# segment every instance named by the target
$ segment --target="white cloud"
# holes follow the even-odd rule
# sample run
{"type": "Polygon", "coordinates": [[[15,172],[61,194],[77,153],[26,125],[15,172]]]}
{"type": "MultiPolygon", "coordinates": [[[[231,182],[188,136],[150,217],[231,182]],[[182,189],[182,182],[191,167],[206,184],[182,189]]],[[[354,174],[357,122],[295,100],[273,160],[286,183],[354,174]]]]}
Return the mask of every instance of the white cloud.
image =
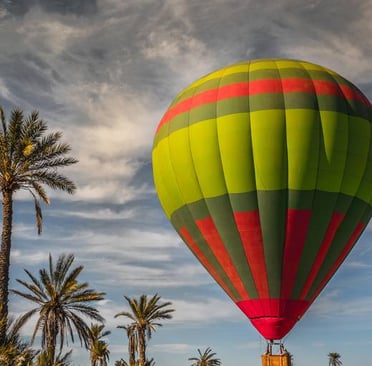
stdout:
{"type": "Polygon", "coordinates": [[[6,99],[10,99],[12,98],[12,94],[6,84],[3,78],[0,78],[0,96],[6,99]]]}
{"type": "Polygon", "coordinates": [[[311,310],[317,317],[322,317],[329,318],[334,316],[335,313],[339,317],[350,318],[355,316],[361,319],[366,316],[370,315],[370,310],[372,306],[372,296],[369,296],[353,298],[352,296],[346,297],[344,293],[342,293],[338,290],[334,290],[332,291],[328,291],[324,294],[312,305],[311,310]]]}
{"type": "Polygon", "coordinates": [[[143,182],[142,186],[130,187],[130,180],[143,165],[143,161],[151,160],[150,153],[157,119],[150,101],[144,95],[132,95],[120,87],[104,82],[91,85],[70,85],[68,90],[64,89],[62,98],[71,105],[75,105],[84,115],[89,124],[75,125],[68,130],[66,136],[73,149],[73,154],[80,162],[70,169],[72,176],[77,177],[76,181],[78,189],[73,199],[93,200],[100,201],[126,202],[153,191],[152,182],[143,182]]]}
{"type": "Polygon", "coordinates": [[[183,354],[187,353],[194,352],[197,347],[197,346],[189,344],[179,343],[167,343],[165,344],[152,344],[151,343],[150,348],[152,352],[162,353],[177,354],[183,354]]]}
{"type": "Polygon", "coordinates": [[[207,298],[203,301],[188,301],[176,299],[172,301],[173,307],[178,310],[174,313],[173,320],[174,321],[185,325],[189,323],[203,324],[226,320],[231,321],[239,321],[245,317],[238,309],[230,299],[223,300],[210,298],[207,298]]]}
{"type": "Polygon", "coordinates": [[[27,266],[35,265],[43,263],[47,263],[49,255],[47,251],[43,251],[39,250],[35,251],[34,249],[30,249],[25,251],[23,251],[19,249],[13,249],[11,253],[11,262],[13,263],[17,263],[22,264],[27,263],[27,266]]]}
{"type": "Polygon", "coordinates": [[[40,51],[54,55],[58,55],[64,52],[69,47],[76,42],[81,42],[81,40],[95,32],[95,28],[87,22],[83,24],[75,23],[68,24],[63,18],[47,16],[41,9],[34,7],[27,13],[15,31],[24,39],[25,45],[31,48],[36,48],[40,51]]]}

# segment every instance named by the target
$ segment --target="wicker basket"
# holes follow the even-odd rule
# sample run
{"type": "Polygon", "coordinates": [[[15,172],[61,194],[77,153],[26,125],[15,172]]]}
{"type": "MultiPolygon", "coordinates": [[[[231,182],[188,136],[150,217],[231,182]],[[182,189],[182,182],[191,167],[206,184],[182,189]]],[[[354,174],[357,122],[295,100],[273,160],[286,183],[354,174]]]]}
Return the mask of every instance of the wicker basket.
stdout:
{"type": "Polygon", "coordinates": [[[291,366],[291,360],[290,356],[288,353],[280,355],[275,355],[265,354],[261,356],[262,360],[262,366],[291,366]]]}

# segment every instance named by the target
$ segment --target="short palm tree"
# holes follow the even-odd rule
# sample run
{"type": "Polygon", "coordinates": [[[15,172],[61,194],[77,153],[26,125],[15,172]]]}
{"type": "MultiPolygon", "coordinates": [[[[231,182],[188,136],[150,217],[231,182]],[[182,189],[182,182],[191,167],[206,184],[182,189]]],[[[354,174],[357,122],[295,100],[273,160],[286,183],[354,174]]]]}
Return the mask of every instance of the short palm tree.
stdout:
{"type": "MultiPolygon", "coordinates": [[[[70,193],[74,192],[76,188],[73,182],[58,172],[58,168],[66,167],[78,161],[65,155],[70,152],[70,145],[60,142],[62,134],[57,132],[46,134],[47,125],[39,116],[37,112],[33,112],[26,119],[21,110],[16,109],[12,112],[8,124],[5,119],[3,110],[0,106],[0,185],[2,196],[2,232],[0,256],[0,302],[3,306],[0,315],[6,319],[8,315],[9,279],[10,257],[13,214],[13,196],[16,191],[27,190],[34,199],[38,231],[40,235],[42,227],[42,217],[39,199],[49,204],[49,199],[45,190],[45,186],[70,193]]],[[[0,329],[0,344],[4,341],[6,329],[3,325],[0,329]]]]}
{"type": "Polygon", "coordinates": [[[129,366],[129,365],[125,360],[121,358],[120,360],[115,361],[115,362],[114,366],[129,366]]]}
{"type": "Polygon", "coordinates": [[[342,364],[341,359],[340,361],[341,355],[339,353],[335,352],[332,352],[328,354],[329,362],[329,366],[341,366],[342,364]]]}
{"type": "MultiPolygon", "coordinates": [[[[72,350],[63,355],[59,354],[56,358],[56,359],[52,364],[52,366],[68,366],[72,365],[72,361],[70,360],[71,356],[72,350]]],[[[44,351],[39,354],[36,359],[36,364],[30,366],[48,366],[50,365],[49,361],[48,352],[44,351]]]]}
{"type": "Polygon", "coordinates": [[[83,265],[72,269],[71,266],[74,260],[74,255],[60,255],[54,267],[51,255],[49,255],[49,268],[39,270],[39,280],[28,271],[25,271],[31,280],[30,284],[17,278],[17,282],[26,288],[29,292],[23,292],[16,290],[12,290],[12,292],[38,305],[20,317],[18,321],[22,325],[30,319],[35,314],[39,314],[31,340],[33,342],[38,331],[41,330],[41,344],[48,357],[48,362],[47,366],[52,366],[55,361],[55,355],[57,340],[58,338],[60,342],[60,351],[61,353],[65,339],[69,334],[73,343],[75,330],[81,343],[88,347],[90,334],[90,328],[85,322],[81,315],[99,322],[103,322],[103,318],[99,314],[97,309],[87,304],[103,299],[104,293],[95,291],[88,288],[88,282],[80,283],[77,278],[83,269],[83,265]]]}
{"type": "MultiPolygon", "coordinates": [[[[19,333],[19,324],[11,319],[7,319],[6,329],[6,335],[4,341],[0,346],[0,366],[28,366],[32,364],[32,360],[34,359],[38,352],[30,348],[27,343],[21,340],[19,333]]],[[[3,317],[0,322],[6,321],[3,317]]]]}
{"type": "Polygon", "coordinates": [[[170,308],[171,302],[158,303],[161,297],[156,294],[148,300],[147,295],[144,294],[140,296],[139,300],[125,296],[124,297],[128,303],[131,311],[124,311],[115,315],[115,317],[122,316],[126,317],[133,321],[129,326],[132,332],[134,332],[138,346],[139,366],[146,366],[146,351],[147,341],[151,339],[152,333],[158,327],[163,325],[157,321],[172,318],[171,313],[175,310],[170,308]]]}
{"type": "Polygon", "coordinates": [[[138,343],[136,328],[137,330],[136,323],[133,323],[126,326],[119,326],[116,328],[121,328],[126,330],[128,341],[128,345],[129,365],[131,366],[135,365],[136,361],[136,356],[138,351],[138,347],[139,341],[138,343]]]}
{"type": "Polygon", "coordinates": [[[96,342],[91,349],[92,353],[91,354],[92,357],[90,362],[95,362],[90,364],[93,366],[107,366],[107,362],[109,361],[109,356],[110,352],[108,348],[108,344],[104,341],[101,340],[96,342]]]}
{"type": "Polygon", "coordinates": [[[193,362],[191,366],[217,366],[221,365],[221,363],[220,359],[216,358],[215,357],[216,353],[213,353],[210,347],[207,347],[203,354],[199,348],[198,351],[199,356],[190,358],[188,360],[193,362]]]}
{"type": "Polygon", "coordinates": [[[102,339],[107,336],[112,332],[108,331],[104,331],[104,324],[91,324],[90,331],[89,348],[90,354],[91,366],[106,366],[109,359],[110,352],[108,348],[108,344],[102,339]]]}

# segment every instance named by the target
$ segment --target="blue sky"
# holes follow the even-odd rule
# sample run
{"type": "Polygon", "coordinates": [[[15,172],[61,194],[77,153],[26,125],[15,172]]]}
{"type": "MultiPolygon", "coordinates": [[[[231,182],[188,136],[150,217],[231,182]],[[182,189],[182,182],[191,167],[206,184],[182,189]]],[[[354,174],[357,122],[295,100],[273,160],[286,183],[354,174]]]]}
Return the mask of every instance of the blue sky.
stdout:
{"type": "MultiPolygon", "coordinates": [[[[180,240],[166,220],[158,202],[152,181],[151,156],[152,141],[157,124],[175,95],[195,79],[220,67],[246,59],[281,57],[307,60],[333,69],[357,85],[372,100],[372,3],[368,0],[312,0],[305,1],[285,0],[22,0],[1,0],[0,8],[0,103],[8,114],[12,108],[19,107],[28,112],[36,108],[51,128],[63,131],[65,140],[69,142],[79,163],[64,172],[77,183],[78,189],[73,197],[50,191],[51,205],[43,208],[45,228],[41,237],[37,236],[34,220],[33,204],[25,193],[17,193],[10,287],[16,287],[15,277],[26,279],[23,268],[35,272],[46,265],[49,252],[56,257],[62,253],[74,253],[77,265],[85,265],[81,280],[87,280],[92,288],[107,293],[105,301],[98,305],[112,334],[108,338],[111,351],[111,365],[121,357],[126,358],[126,336],[115,326],[126,323],[123,318],[113,319],[113,315],[127,308],[123,295],[159,294],[175,308],[174,318],[157,331],[150,343],[148,353],[161,366],[189,366],[188,358],[196,356],[198,348],[212,347],[225,366],[260,365],[260,354],[265,350],[265,342],[253,328],[248,320],[213,281],[180,240]]],[[[285,339],[286,347],[294,356],[296,366],[326,365],[328,352],[340,352],[344,366],[369,364],[372,341],[372,227],[369,227],[347,260],[302,320],[285,339]]],[[[88,353],[77,345],[71,345],[76,365],[89,366],[88,353]]],[[[22,314],[30,305],[12,295],[9,307],[14,315],[22,314]]],[[[24,335],[31,334],[33,323],[24,328],[24,335]]]]}

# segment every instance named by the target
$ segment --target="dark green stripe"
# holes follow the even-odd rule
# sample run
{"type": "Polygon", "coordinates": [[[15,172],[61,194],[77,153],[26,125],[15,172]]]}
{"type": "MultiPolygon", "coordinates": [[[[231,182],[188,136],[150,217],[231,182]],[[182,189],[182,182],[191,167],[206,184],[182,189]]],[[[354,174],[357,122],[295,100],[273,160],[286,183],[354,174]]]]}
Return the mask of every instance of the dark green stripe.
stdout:
{"type": "Polygon", "coordinates": [[[312,267],[325,235],[330,221],[334,211],[334,207],[337,200],[337,194],[319,194],[318,192],[314,196],[312,207],[312,214],[306,239],[301,258],[292,293],[291,298],[296,299],[300,297],[302,291],[312,267]]]}
{"type": "MultiPolygon", "coordinates": [[[[197,243],[198,247],[218,274],[229,289],[235,298],[239,299],[240,297],[236,290],[234,286],[231,282],[226,274],[225,270],[221,267],[216,258],[213,254],[208,244],[204,239],[195,223],[194,218],[192,215],[191,211],[189,211],[187,207],[183,207],[183,208],[177,211],[172,217],[171,221],[174,227],[179,231],[182,227],[186,227],[186,228],[195,242],[197,243]]],[[[208,210],[205,205],[204,209],[205,213],[204,218],[209,216],[208,210]]]]}
{"type": "Polygon", "coordinates": [[[258,296],[250,269],[249,265],[247,265],[247,261],[242,243],[234,219],[230,201],[229,201],[228,196],[224,196],[224,199],[220,199],[218,203],[214,200],[207,200],[206,202],[211,216],[218,230],[219,234],[232,261],[246,290],[251,298],[257,298],[258,296]]]}
{"type": "Polygon", "coordinates": [[[358,223],[362,222],[366,223],[363,219],[364,215],[370,217],[372,209],[364,203],[358,200],[353,200],[346,215],[337,232],[332,243],[332,244],[322,265],[307,296],[307,300],[310,300],[316,290],[337,260],[340,255],[347,244],[358,223]]]}
{"type": "Polygon", "coordinates": [[[257,193],[262,235],[264,245],[264,249],[266,268],[270,297],[273,298],[280,298],[282,267],[282,262],[285,239],[285,235],[287,210],[287,191],[277,191],[267,192],[259,191],[257,193]]]}
{"type": "MultiPolygon", "coordinates": [[[[304,210],[314,210],[314,197],[316,194],[317,198],[320,203],[324,202],[324,205],[328,205],[328,201],[334,201],[337,197],[337,212],[345,215],[350,205],[350,200],[352,200],[354,206],[356,203],[362,207],[367,204],[356,197],[352,198],[346,194],[325,192],[314,190],[305,191],[299,190],[285,190],[274,191],[257,191],[233,194],[229,194],[228,197],[233,212],[241,212],[254,211],[258,210],[257,195],[268,195],[267,201],[274,200],[279,191],[281,195],[288,198],[287,209],[304,210]]],[[[171,218],[173,225],[178,229],[182,228],[173,223],[174,217],[178,215],[185,210],[191,212],[193,220],[199,220],[210,216],[208,206],[211,205],[221,208],[227,198],[227,194],[222,196],[203,199],[186,205],[175,211],[171,218]]],[[[322,210],[322,205],[320,205],[318,210],[322,210]]]]}

